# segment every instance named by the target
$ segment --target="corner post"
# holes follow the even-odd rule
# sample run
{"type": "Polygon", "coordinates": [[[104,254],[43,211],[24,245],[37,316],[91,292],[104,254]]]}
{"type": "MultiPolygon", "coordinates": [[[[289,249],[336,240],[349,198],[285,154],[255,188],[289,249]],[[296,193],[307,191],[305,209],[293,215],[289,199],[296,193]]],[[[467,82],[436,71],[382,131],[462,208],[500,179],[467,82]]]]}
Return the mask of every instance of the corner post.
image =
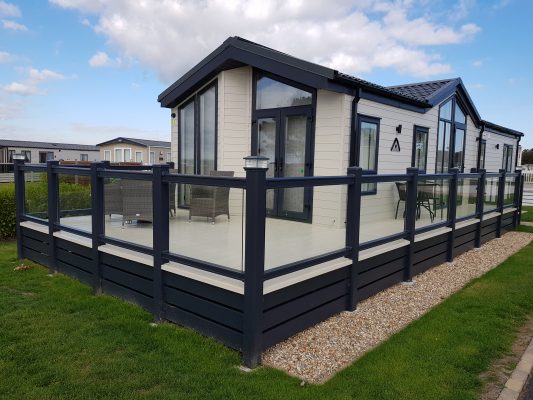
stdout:
{"type": "Polygon", "coordinates": [[[352,261],[352,265],[350,269],[349,294],[347,304],[347,311],[355,311],[357,307],[357,294],[359,267],[358,268],[359,249],[360,223],[361,191],[362,168],[358,167],[349,167],[347,173],[352,179],[352,182],[348,185],[347,200],[346,242],[345,245],[347,249],[350,249],[350,257],[352,261]]]}
{"type": "Polygon", "coordinates": [[[477,198],[477,203],[476,208],[479,221],[475,236],[475,248],[481,248],[481,232],[484,213],[485,186],[486,178],[486,169],[479,169],[480,174],[478,183],[477,198]]]}
{"type": "Polygon", "coordinates": [[[407,168],[406,172],[409,177],[407,184],[407,199],[405,209],[405,228],[406,238],[410,243],[407,250],[403,278],[404,282],[412,282],[412,269],[414,257],[414,244],[416,224],[418,185],[419,172],[418,168],[407,168]]]}
{"type": "Polygon", "coordinates": [[[243,356],[245,365],[250,368],[254,368],[261,362],[263,319],[263,292],[265,245],[266,194],[266,172],[268,168],[268,158],[253,156],[245,158],[246,184],[245,249],[244,294],[243,356]]]}
{"type": "Polygon", "coordinates": [[[49,252],[49,273],[52,274],[57,272],[57,261],[55,240],[54,233],[57,229],[55,225],[59,223],[59,186],[58,177],[54,170],[54,167],[59,165],[58,161],[51,160],[47,162],[48,197],[48,220],[49,252]]]}
{"type": "Polygon", "coordinates": [[[161,267],[164,263],[163,253],[169,251],[169,183],[163,180],[164,176],[169,174],[169,164],[158,164],[153,166],[152,172],[153,212],[153,289],[153,313],[155,322],[160,322],[164,316],[164,311],[163,276],[161,267]]]}
{"type": "Polygon", "coordinates": [[[449,203],[448,221],[448,225],[452,230],[448,233],[447,252],[447,261],[452,262],[454,258],[455,236],[456,217],[457,211],[457,194],[458,190],[459,168],[452,168],[449,172],[453,175],[449,183],[449,195],[448,199],[449,203]]]}
{"type": "Polygon", "coordinates": [[[516,209],[514,213],[513,222],[513,227],[515,228],[519,226],[521,221],[521,216],[522,206],[521,202],[522,188],[522,170],[518,168],[515,172],[518,174],[515,180],[514,205],[516,209]]]}
{"type": "Polygon", "coordinates": [[[91,251],[94,268],[93,287],[94,294],[98,294],[102,293],[102,275],[100,259],[99,247],[101,243],[100,237],[105,234],[105,224],[104,219],[105,209],[104,186],[104,179],[98,176],[99,169],[104,169],[109,166],[109,162],[92,162],[90,168],[91,173],[90,177],[91,183],[91,191],[92,223],[91,228],[92,249],[91,251]]]}
{"type": "Polygon", "coordinates": [[[22,237],[20,224],[22,219],[21,217],[24,212],[25,194],[25,178],[24,171],[20,167],[24,165],[24,160],[20,160],[14,159],[14,172],[15,194],[16,227],[17,247],[17,258],[22,260],[23,256],[22,237]]]}
{"type": "Polygon", "coordinates": [[[499,214],[497,221],[496,237],[499,238],[501,237],[501,227],[503,218],[504,198],[505,193],[506,175],[506,169],[500,169],[499,171],[498,190],[497,207],[499,214]]]}

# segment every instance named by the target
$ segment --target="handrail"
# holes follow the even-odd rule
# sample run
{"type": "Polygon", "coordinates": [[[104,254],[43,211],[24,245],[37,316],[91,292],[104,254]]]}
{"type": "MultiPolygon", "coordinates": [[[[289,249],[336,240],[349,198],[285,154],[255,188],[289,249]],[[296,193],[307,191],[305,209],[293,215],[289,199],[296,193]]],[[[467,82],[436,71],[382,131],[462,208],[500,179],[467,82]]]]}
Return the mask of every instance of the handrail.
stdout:
{"type": "Polygon", "coordinates": [[[304,177],[294,177],[272,178],[266,178],[266,188],[269,189],[287,188],[306,187],[324,186],[343,185],[353,183],[353,177],[347,176],[306,176],[304,177]]]}
{"type": "Polygon", "coordinates": [[[231,188],[246,188],[246,179],[238,177],[225,177],[221,176],[199,175],[173,174],[165,174],[162,178],[163,182],[204,186],[230,187],[231,188]]]}
{"type": "Polygon", "coordinates": [[[200,260],[190,257],[179,255],[166,250],[163,254],[164,259],[208,272],[224,276],[229,278],[236,279],[240,281],[244,281],[244,273],[240,271],[217,264],[204,261],[200,260]]]}

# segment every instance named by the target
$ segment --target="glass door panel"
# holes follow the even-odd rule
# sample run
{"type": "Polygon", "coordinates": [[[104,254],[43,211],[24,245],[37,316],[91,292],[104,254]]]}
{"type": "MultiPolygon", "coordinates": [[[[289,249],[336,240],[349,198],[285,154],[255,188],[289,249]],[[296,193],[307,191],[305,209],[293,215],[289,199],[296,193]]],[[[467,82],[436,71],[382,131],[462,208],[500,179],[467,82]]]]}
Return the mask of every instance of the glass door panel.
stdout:
{"type": "MultiPolygon", "coordinates": [[[[285,116],[284,127],[284,156],[281,161],[281,172],[283,176],[292,177],[301,177],[306,175],[306,159],[307,137],[307,115],[285,116]]],[[[296,216],[293,214],[302,214],[305,210],[305,192],[304,188],[283,189],[283,203],[282,216],[296,216]]]]}
{"type": "MultiPolygon", "coordinates": [[[[262,118],[257,120],[258,132],[258,144],[257,155],[263,156],[269,158],[269,167],[266,173],[267,177],[275,177],[277,170],[276,144],[277,132],[276,118],[262,118]]],[[[267,212],[268,216],[276,213],[276,201],[275,199],[276,191],[270,188],[267,192],[266,202],[267,212]]]]}

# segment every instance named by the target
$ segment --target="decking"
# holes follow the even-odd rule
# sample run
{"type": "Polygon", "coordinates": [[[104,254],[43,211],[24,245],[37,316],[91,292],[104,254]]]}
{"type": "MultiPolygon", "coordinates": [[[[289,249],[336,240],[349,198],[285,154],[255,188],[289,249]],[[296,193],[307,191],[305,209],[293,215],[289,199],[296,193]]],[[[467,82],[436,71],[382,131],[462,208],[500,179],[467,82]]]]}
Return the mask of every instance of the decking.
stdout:
{"type": "MultiPolygon", "coordinates": [[[[405,174],[363,176],[360,169],[351,169],[346,176],[266,179],[264,169],[247,170],[247,178],[218,178],[170,174],[168,166],[154,166],[152,171],[113,170],[107,163],[95,163],[90,168],[58,166],[51,161],[47,167],[17,164],[15,173],[17,196],[17,220],[19,255],[47,265],[51,271],[59,271],[77,278],[93,287],[96,293],[109,293],[140,305],[153,313],[155,317],[191,327],[243,352],[244,362],[251,367],[257,364],[264,349],[340,311],[355,309],[357,302],[398,282],[411,280],[414,275],[496,237],[519,223],[523,181],[519,173],[451,173],[423,176],[439,182],[439,196],[434,196],[434,221],[423,207],[418,214],[416,205],[421,202],[417,170],[409,169],[405,174]],[[326,188],[341,185],[346,189],[346,222],[335,227],[266,217],[266,190],[290,187],[326,188]],[[178,208],[175,215],[169,211],[169,189],[174,184],[225,186],[243,194],[241,206],[228,220],[221,215],[213,225],[204,218],[194,218],[189,223],[187,210],[178,208]],[[105,215],[104,185],[108,179],[135,179],[153,182],[153,223],[132,222],[124,224],[120,214],[105,215]],[[382,213],[386,218],[365,217],[366,210],[362,206],[361,185],[365,183],[407,182],[406,214],[382,213]],[[86,176],[90,182],[90,210],[62,211],[58,179],[59,174],[86,176]],[[46,172],[48,188],[47,215],[31,213],[25,207],[24,174],[29,171],[46,172]],[[496,190],[489,190],[486,183],[494,181],[496,190]]],[[[396,205],[393,200],[389,205],[393,211],[396,205]]]]}

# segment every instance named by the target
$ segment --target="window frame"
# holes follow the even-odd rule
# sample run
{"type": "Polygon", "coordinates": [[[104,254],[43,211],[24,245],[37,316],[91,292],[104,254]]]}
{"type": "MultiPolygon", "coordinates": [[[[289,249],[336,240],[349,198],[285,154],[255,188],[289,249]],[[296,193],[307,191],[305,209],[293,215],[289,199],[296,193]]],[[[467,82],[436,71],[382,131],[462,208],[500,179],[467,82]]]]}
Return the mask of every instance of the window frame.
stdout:
{"type": "Polygon", "coordinates": [[[297,82],[291,80],[269,72],[262,70],[254,69],[253,78],[253,86],[252,95],[253,111],[258,112],[280,109],[299,107],[313,107],[315,110],[316,100],[316,89],[301,83],[297,82]],[[262,78],[267,78],[280,83],[297,89],[311,94],[311,104],[288,106],[269,108],[257,108],[257,94],[258,96],[257,83],[262,78]]]}
{"type": "Polygon", "coordinates": [[[144,163],[143,156],[144,152],[142,151],[140,151],[136,150],[135,152],[135,156],[134,158],[135,162],[140,162],[141,164],[144,163]],[[137,161],[137,155],[140,154],[140,161],[137,161]]]}
{"type": "Polygon", "coordinates": [[[88,157],[89,157],[88,153],[80,153],[80,161],[89,161],[88,157]]]}
{"type": "Polygon", "coordinates": [[[25,157],[25,163],[31,163],[31,150],[21,150],[21,155],[22,153],[25,157]]]}
{"type": "Polygon", "coordinates": [[[442,133],[440,129],[440,123],[442,122],[451,124],[449,143],[448,160],[448,171],[441,170],[442,164],[438,166],[438,157],[435,158],[435,173],[447,173],[451,168],[459,168],[460,172],[464,172],[467,132],[468,112],[465,112],[465,107],[455,94],[440,102],[437,127],[437,146],[436,150],[438,153],[439,143],[442,133]],[[456,130],[461,128],[464,132],[462,151],[462,165],[458,167],[454,163],[454,158],[456,150],[455,146],[456,142],[456,130]],[[450,119],[441,117],[441,108],[449,102],[451,102],[451,115],[450,119]],[[465,122],[462,123],[455,121],[455,111],[457,105],[465,116],[465,122]]]}
{"type": "Polygon", "coordinates": [[[412,154],[411,161],[411,167],[416,167],[416,140],[417,132],[420,131],[424,133],[426,137],[425,144],[425,158],[424,163],[425,167],[423,170],[419,169],[419,172],[424,174],[427,173],[428,148],[429,138],[429,127],[422,126],[418,125],[414,125],[413,128],[412,154]]]}
{"type": "Polygon", "coordinates": [[[513,172],[513,156],[514,146],[509,144],[503,144],[503,152],[502,169],[505,169],[506,172],[513,172]],[[510,169],[508,169],[509,160],[510,158],[510,169]]]}
{"type": "Polygon", "coordinates": [[[192,102],[194,103],[194,174],[199,174],[201,163],[200,119],[200,96],[212,88],[215,87],[215,119],[214,124],[215,128],[214,137],[214,170],[218,170],[218,88],[218,79],[214,79],[191,96],[177,107],[178,142],[178,158],[177,163],[178,172],[182,174],[181,167],[182,158],[181,153],[182,140],[181,123],[181,110],[192,102]]]}
{"type": "Polygon", "coordinates": [[[152,165],[156,164],[156,156],[155,151],[150,151],[149,154],[149,164],[152,165]]]}
{"type": "Polygon", "coordinates": [[[111,150],[104,150],[104,161],[108,161],[111,162],[111,150]],[[107,158],[106,159],[106,154],[109,154],[109,157],[107,158]]]}
{"type": "MultiPolygon", "coordinates": [[[[381,118],[362,114],[357,114],[356,120],[357,128],[357,142],[355,150],[356,151],[355,158],[357,167],[360,165],[361,153],[361,124],[364,122],[372,124],[376,124],[377,128],[376,136],[375,161],[375,170],[370,169],[366,170],[364,169],[362,172],[367,175],[377,175],[378,171],[379,163],[379,158],[378,160],[379,152],[380,126],[381,118]]],[[[377,183],[369,183],[366,185],[372,185],[374,189],[368,190],[362,190],[360,195],[372,195],[377,194],[377,183]]]]}

